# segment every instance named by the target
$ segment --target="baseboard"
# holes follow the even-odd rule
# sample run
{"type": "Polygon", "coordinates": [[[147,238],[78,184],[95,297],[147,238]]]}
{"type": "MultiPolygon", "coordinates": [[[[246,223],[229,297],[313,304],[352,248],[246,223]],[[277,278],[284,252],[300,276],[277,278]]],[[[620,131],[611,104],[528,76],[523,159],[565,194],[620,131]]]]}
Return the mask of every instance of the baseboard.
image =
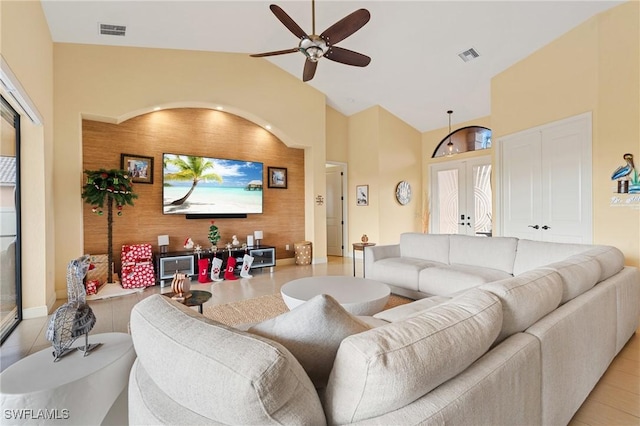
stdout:
{"type": "Polygon", "coordinates": [[[23,319],[31,319],[35,318],[46,317],[48,314],[48,310],[49,310],[47,306],[37,306],[39,307],[27,308],[23,309],[22,311],[23,319]]]}

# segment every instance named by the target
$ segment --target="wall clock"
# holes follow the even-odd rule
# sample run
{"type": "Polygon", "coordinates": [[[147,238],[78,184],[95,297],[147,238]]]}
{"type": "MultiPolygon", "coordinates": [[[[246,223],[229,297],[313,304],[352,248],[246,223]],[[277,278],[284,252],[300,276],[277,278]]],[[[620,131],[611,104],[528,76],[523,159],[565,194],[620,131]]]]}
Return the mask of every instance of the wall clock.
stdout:
{"type": "Polygon", "coordinates": [[[402,205],[408,204],[411,200],[411,188],[410,184],[406,181],[402,181],[397,184],[396,190],[396,198],[398,202],[402,205]]]}

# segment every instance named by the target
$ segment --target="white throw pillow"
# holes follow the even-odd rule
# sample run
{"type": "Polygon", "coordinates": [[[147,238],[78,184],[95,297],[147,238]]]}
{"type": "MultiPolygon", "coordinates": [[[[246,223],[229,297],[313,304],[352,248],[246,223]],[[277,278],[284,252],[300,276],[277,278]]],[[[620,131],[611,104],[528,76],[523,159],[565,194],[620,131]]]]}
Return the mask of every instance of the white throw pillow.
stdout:
{"type": "Polygon", "coordinates": [[[316,388],[325,388],[337,351],[343,339],[347,337],[370,329],[371,327],[348,312],[332,297],[328,295],[318,295],[301,305],[288,312],[249,328],[248,332],[268,338],[281,344],[287,348],[304,368],[316,388]]]}

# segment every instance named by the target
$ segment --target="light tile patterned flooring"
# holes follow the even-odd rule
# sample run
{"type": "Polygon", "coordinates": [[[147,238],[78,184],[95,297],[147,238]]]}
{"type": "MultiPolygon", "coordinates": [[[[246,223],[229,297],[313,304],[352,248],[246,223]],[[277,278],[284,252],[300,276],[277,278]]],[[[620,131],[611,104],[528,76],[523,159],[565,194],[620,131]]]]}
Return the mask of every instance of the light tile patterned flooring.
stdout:
{"type": "MultiPolygon", "coordinates": [[[[617,356],[571,422],[573,426],[592,425],[633,425],[640,426],[640,339],[637,332],[617,356]]],[[[351,258],[330,257],[328,263],[315,265],[283,265],[275,267],[272,271],[253,271],[254,278],[208,284],[199,284],[193,280],[192,288],[211,291],[213,295],[211,299],[206,305],[217,305],[257,297],[262,295],[278,293],[283,284],[294,279],[309,276],[340,275],[353,275],[353,264],[351,258]]],[[[44,336],[47,318],[24,320],[0,348],[0,370],[3,370],[23,357],[51,346],[44,336]]],[[[155,285],[141,293],[104,300],[89,302],[98,319],[92,334],[111,332],[127,332],[130,311],[136,303],[149,295],[168,290],[155,285]]],[[[356,260],[356,269],[358,277],[362,275],[362,265],[360,260],[356,260]]],[[[55,308],[65,301],[58,301],[55,308]]]]}

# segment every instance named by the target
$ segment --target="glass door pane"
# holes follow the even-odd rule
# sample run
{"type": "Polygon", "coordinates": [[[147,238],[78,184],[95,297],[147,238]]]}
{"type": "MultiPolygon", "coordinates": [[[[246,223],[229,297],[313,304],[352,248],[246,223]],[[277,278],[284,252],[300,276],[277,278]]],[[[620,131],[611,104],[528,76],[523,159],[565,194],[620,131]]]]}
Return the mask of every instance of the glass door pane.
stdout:
{"type": "Polygon", "coordinates": [[[5,340],[21,319],[21,311],[19,269],[19,174],[18,154],[19,138],[19,116],[7,102],[4,98],[0,97],[0,325],[1,341],[5,340]]]}
{"type": "Polygon", "coordinates": [[[481,164],[472,166],[473,186],[473,197],[474,213],[475,235],[492,236],[492,202],[491,179],[491,164],[481,164]]]}
{"type": "Polygon", "coordinates": [[[437,225],[437,232],[443,234],[454,234],[458,233],[459,196],[459,176],[457,169],[446,170],[438,171],[436,175],[437,177],[437,216],[438,220],[437,225]]]}

